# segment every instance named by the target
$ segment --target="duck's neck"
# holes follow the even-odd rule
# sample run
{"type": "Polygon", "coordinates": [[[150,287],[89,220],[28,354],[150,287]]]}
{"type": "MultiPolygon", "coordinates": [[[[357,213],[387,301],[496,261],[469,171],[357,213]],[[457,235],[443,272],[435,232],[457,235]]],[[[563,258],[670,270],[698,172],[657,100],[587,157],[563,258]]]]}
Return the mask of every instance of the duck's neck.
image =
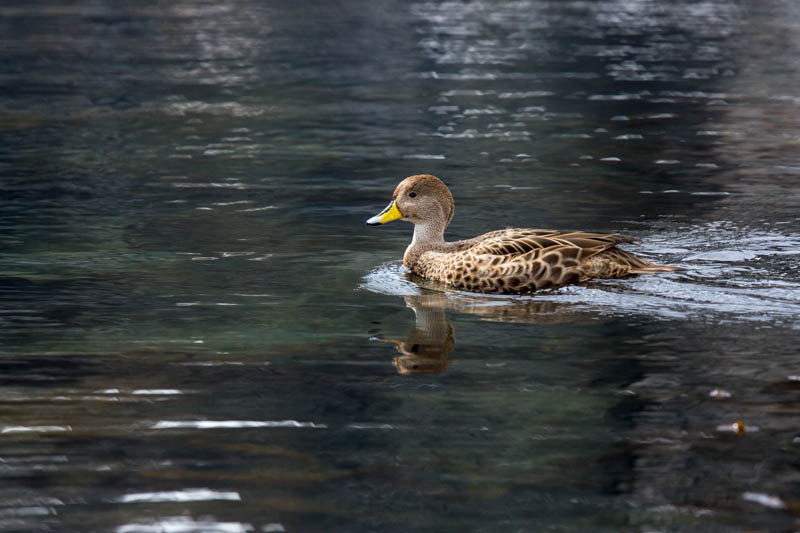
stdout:
{"type": "Polygon", "coordinates": [[[420,223],[415,224],[413,238],[404,255],[404,265],[410,269],[423,253],[429,251],[444,251],[447,246],[443,234],[445,228],[440,224],[433,222],[420,223]]]}
{"type": "Polygon", "coordinates": [[[413,238],[410,247],[423,246],[429,249],[446,245],[443,234],[445,229],[439,224],[430,222],[415,224],[413,238]]]}

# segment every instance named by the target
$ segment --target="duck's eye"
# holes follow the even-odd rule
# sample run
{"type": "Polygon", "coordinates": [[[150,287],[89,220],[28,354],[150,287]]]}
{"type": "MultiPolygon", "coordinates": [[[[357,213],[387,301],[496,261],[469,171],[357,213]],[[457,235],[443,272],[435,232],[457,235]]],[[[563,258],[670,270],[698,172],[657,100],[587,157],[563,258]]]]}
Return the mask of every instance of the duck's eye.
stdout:
{"type": "Polygon", "coordinates": [[[413,198],[417,196],[416,192],[410,192],[409,195],[410,198],[413,198]]]}

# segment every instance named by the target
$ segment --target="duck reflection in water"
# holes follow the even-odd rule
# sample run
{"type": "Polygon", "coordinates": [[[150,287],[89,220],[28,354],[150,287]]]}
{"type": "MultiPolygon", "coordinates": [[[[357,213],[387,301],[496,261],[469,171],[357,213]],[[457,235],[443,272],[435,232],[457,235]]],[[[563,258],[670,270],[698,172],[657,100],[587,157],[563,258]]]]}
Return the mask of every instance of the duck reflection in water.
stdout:
{"type": "Polygon", "coordinates": [[[585,312],[576,311],[574,307],[549,301],[535,301],[531,298],[516,300],[468,295],[462,292],[433,292],[424,294],[404,296],[405,305],[415,312],[415,324],[404,340],[382,337],[378,340],[393,343],[400,354],[394,358],[394,365],[399,374],[438,374],[447,370],[452,361],[446,356],[454,349],[455,343],[454,328],[445,311],[449,310],[480,316],[482,320],[497,322],[550,323],[597,320],[597,315],[593,313],[588,318],[585,312]]]}
{"type": "Polygon", "coordinates": [[[455,343],[454,330],[452,324],[445,314],[442,300],[447,300],[443,294],[426,294],[422,295],[404,297],[406,305],[414,311],[416,319],[414,328],[409,332],[405,340],[387,339],[381,339],[395,344],[397,350],[401,355],[394,358],[394,364],[399,374],[437,374],[446,370],[451,362],[446,356],[453,348],[455,343]]]}

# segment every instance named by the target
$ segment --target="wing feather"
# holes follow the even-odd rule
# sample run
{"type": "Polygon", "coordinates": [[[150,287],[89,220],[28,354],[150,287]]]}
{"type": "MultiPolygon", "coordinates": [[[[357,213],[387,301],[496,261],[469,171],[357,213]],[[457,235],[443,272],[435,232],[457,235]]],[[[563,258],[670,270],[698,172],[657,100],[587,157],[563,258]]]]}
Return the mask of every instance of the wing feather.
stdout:
{"type": "Polygon", "coordinates": [[[487,255],[504,256],[509,258],[533,252],[536,257],[544,250],[548,251],[567,248],[575,248],[581,251],[580,256],[586,258],[614,247],[619,243],[634,242],[632,238],[615,234],[602,234],[579,232],[568,232],[552,230],[517,229],[509,229],[488,233],[471,240],[466,248],[471,253],[478,255],[487,255]]]}

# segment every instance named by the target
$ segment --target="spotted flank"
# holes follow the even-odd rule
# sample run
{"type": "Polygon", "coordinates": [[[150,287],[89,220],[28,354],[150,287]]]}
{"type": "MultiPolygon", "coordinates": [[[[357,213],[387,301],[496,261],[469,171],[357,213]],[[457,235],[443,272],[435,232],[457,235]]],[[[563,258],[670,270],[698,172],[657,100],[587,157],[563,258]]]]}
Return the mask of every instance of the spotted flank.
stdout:
{"type": "Polygon", "coordinates": [[[537,229],[509,229],[494,231],[465,241],[445,242],[443,234],[454,212],[452,195],[442,181],[432,175],[416,175],[405,179],[396,188],[391,206],[396,206],[403,219],[415,224],[414,238],[404,255],[405,266],[422,277],[471,291],[501,293],[518,293],[582,282],[594,278],[619,278],[631,275],[673,271],[681,268],[651,263],[617,247],[617,244],[635,242],[632,238],[620,235],[537,229]]]}

